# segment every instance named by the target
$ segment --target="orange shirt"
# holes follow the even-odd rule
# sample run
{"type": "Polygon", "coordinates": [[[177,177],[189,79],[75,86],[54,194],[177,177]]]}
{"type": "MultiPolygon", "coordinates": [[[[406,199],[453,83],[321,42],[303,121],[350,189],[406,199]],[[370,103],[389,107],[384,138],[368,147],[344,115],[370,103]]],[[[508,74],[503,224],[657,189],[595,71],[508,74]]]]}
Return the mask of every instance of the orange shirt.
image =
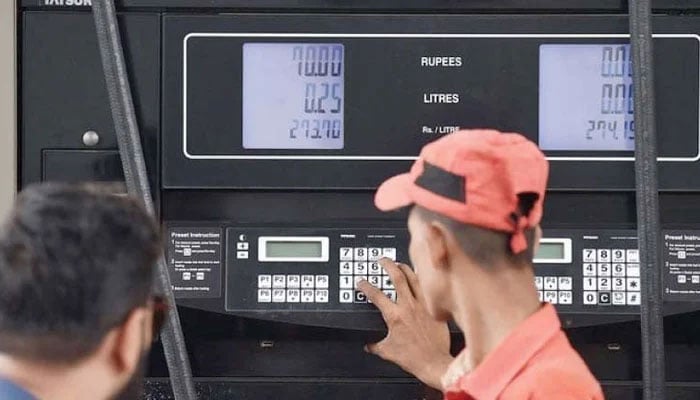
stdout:
{"type": "Polygon", "coordinates": [[[450,375],[459,377],[448,388],[445,393],[445,400],[600,400],[604,398],[600,386],[576,351],[571,346],[561,327],[559,319],[553,305],[545,304],[541,309],[520,324],[512,333],[471,372],[459,373],[465,358],[463,352],[457,358],[442,381],[451,382],[450,375]]]}

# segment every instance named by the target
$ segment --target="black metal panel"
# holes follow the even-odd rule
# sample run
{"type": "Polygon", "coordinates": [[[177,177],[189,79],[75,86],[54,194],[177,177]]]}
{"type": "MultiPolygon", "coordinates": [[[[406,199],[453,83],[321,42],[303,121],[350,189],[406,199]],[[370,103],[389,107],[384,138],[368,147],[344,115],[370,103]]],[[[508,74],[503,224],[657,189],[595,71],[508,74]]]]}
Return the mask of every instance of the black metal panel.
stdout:
{"type": "MultiPolygon", "coordinates": [[[[98,50],[94,24],[89,14],[48,12],[25,12],[23,16],[21,78],[21,101],[20,118],[21,124],[20,161],[21,186],[42,180],[42,150],[105,150],[116,151],[116,139],[98,50]],[[95,147],[86,147],[82,141],[83,133],[90,130],[96,131],[101,139],[95,147]]],[[[121,17],[120,21],[135,102],[152,186],[158,188],[158,166],[160,118],[160,20],[158,15],[134,13],[121,17]]],[[[54,171],[46,171],[44,177],[51,178],[54,171]]],[[[51,153],[50,159],[61,153],[51,153]]]]}
{"type": "MultiPolygon", "coordinates": [[[[551,12],[626,12],[626,1],[618,0],[532,0],[525,2],[518,0],[501,0],[497,1],[483,0],[471,1],[435,0],[427,2],[423,0],[363,0],[357,1],[323,0],[212,0],[205,2],[194,0],[122,0],[116,2],[118,7],[125,8],[168,10],[181,9],[191,12],[196,10],[203,11],[220,9],[247,10],[317,10],[321,11],[334,10],[353,11],[364,10],[417,11],[440,12],[514,12],[521,11],[540,12],[544,11],[551,12]]],[[[658,0],[653,2],[655,10],[688,10],[700,8],[700,2],[693,0],[678,1],[668,0],[658,0]]],[[[68,7],[72,4],[85,3],[86,0],[79,0],[72,3],[68,0],[21,0],[21,7],[68,7]]]]}
{"type": "Polygon", "coordinates": [[[117,151],[109,150],[46,150],[43,154],[43,162],[42,181],[82,182],[89,181],[120,182],[124,180],[119,154],[117,151]]]}

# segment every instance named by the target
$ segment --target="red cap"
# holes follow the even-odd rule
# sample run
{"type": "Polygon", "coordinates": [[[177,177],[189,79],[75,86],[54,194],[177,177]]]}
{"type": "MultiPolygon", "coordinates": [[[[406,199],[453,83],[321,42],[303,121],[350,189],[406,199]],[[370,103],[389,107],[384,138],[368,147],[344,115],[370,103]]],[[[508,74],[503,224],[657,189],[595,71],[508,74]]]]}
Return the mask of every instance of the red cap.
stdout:
{"type": "Polygon", "coordinates": [[[535,144],[520,134],[504,133],[494,130],[463,130],[445,136],[423,147],[418,160],[412,166],[410,172],[390,178],[379,187],[375,197],[375,204],[382,211],[393,210],[414,204],[461,222],[472,225],[512,234],[511,249],[516,254],[528,248],[523,230],[536,226],[541,220],[549,167],[544,155],[535,144]]]}

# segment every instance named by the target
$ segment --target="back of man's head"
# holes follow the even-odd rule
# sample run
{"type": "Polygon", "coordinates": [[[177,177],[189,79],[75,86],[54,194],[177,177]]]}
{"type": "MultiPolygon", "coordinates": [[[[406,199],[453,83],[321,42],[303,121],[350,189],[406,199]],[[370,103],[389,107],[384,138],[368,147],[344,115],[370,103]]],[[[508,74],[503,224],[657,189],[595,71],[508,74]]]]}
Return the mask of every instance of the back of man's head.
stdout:
{"type": "Polygon", "coordinates": [[[75,362],[91,354],[109,331],[124,321],[131,310],[147,302],[153,281],[154,265],[160,251],[160,236],[158,227],[141,206],[132,199],[115,195],[97,186],[81,186],[58,184],[44,184],[29,187],[19,194],[15,206],[0,233],[0,353],[23,359],[62,363],[75,362]]]}

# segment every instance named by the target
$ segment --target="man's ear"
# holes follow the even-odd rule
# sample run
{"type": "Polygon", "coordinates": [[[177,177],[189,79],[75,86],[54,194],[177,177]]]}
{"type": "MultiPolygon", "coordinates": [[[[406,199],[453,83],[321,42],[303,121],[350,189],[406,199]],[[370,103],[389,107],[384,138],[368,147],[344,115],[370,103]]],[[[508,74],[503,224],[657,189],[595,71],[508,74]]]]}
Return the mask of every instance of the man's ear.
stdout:
{"type": "Polygon", "coordinates": [[[114,328],[108,336],[111,340],[106,343],[104,343],[110,347],[107,349],[109,360],[116,375],[130,378],[136,370],[150,341],[148,331],[150,328],[150,319],[151,311],[145,307],[141,307],[133,310],[122,324],[114,328]]]}
{"type": "Polygon", "coordinates": [[[453,239],[452,234],[448,228],[443,224],[437,221],[433,221],[429,224],[426,238],[431,264],[435,268],[446,268],[449,264],[450,254],[449,249],[451,240],[453,239]]]}
{"type": "Polygon", "coordinates": [[[535,253],[536,255],[539,248],[541,239],[542,239],[543,233],[543,232],[541,228],[538,224],[535,228],[533,240],[534,240],[533,247],[533,256],[535,253]]]}

